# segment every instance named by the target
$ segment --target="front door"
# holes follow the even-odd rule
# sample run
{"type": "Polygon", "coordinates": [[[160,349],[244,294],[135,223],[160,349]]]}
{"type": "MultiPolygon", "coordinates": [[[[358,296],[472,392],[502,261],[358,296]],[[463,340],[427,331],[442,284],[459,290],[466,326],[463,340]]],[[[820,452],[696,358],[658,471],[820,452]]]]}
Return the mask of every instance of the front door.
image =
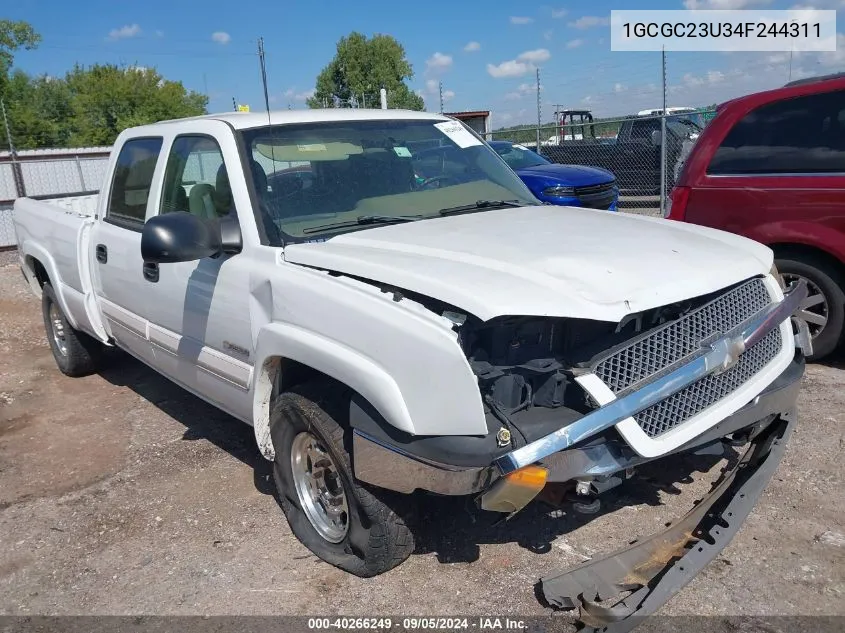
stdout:
{"type": "MultiPolygon", "coordinates": [[[[252,400],[249,393],[254,359],[248,306],[249,272],[245,258],[235,253],[196,261],[157,265],[154,275],[145,280],[142,291],[148,302],[146,313],[151,346],[157,368],[180,384],[214,402],[217,406],[246,421],[252,420],[252,400]]],[[[236,212],[229,182],[227,164],[237,159],[233,157],[226,161],[217,140],[210,135],[187,134],[174,137],[168,149],[159,202],[151,213],[189,212],[212,222],[236,212]]]]}

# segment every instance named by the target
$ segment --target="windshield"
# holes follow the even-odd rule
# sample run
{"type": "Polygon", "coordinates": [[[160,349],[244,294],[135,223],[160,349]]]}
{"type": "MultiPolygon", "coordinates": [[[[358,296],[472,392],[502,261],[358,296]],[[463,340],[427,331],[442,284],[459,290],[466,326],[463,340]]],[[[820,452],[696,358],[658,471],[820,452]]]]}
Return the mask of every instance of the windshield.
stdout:
{"type": "Polygon", "coordinates": [[[394,218],[420,220],[441,216],[440,210],[466,205],[477,211],[497,207],[493,205],[475,206],[480,201],[514,201],[525,206],[538,203],[524,184],[488,146],[459,122],[435,120],[390,120],[346,121],[274,126],[245,130],[242,135],[249,156],[261,222],[268,244],[279,246],[286,242],[322,239],[345,231],[366,229],[394,218]]]}
{"type": "Polygon", "coordinates": [[[667,124],[673,123],[679,125],[684,125],[698,129],[695,131],[701,131],[705,124],[703,114],[699,112],[692,112],[688,113],[685,113],[667,116],[667,124]]]}
{"type": "Polygon", "coordinates": [[[521,145],[508,143],[492,143],[491,146],[505,161],[511,169],[516,170],[523,169],[539,165],[551,164],[547,160],[535,152],[521,145]]]}

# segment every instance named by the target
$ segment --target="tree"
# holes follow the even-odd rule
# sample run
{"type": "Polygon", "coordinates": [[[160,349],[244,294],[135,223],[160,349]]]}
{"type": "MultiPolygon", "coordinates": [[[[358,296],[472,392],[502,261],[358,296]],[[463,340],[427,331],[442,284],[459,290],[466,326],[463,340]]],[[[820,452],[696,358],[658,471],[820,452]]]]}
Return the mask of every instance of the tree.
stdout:
{"type": "Polygon", "coordinates": [[[209,97],[192,91],[187,91],[181,82],[165,80],[156,70],[137,66],[121,67],[110,65],[92,65],[89,69],[78,65],[65,77],[72,100],[70,145],[108,145],[113,143],[119,133],[126,128],[169,119],[200,115],[205,113],[209,97]]]}
{"type": "Polygon", "coordinates": [[[360,33],[354,32],[338,41],[334,58],[318,75],[314,95],[306,101],[309,108],[322,108],[324,104],[348,107],[355,105],[377,107],[380,88],[385,87],[388,95],[388,107],[424,110],[424,99],[409,89],[405,81],[413,78],[413,68],[406,58],[404,49],[400,43],[391,36],[377,34],[370,38],[360,33]]]}
{"type": "Polygon", "coordinates": [[[0,98],[4,95],[9,79],[9,74],[14,58],[13,53],[21,48],[29,50],[35,48],[40,43],[41,38],[28,23],[21,21],[14,22],[8,19],[0,19],[0,98]]]}
{"type": "Polygon", "coordinates": [[[162,120],[205,114],[208,100],[207,96],[186,90],[182,83],[164,79],[157,71],[135,66],[95,65],[89,68],[77,66],[63,78],[41,77],[33,78],[18,70],[9,79],[6,103],[13,138],[18,148],[59,147],[111,145],[123,129],[162,120]]]}

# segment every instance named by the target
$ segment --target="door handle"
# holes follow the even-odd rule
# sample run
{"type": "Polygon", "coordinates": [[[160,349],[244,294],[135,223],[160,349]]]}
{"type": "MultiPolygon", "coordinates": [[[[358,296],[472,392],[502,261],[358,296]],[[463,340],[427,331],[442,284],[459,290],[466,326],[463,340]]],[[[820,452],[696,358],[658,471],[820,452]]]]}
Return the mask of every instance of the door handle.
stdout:
{"type": "Polygon", "coordinates": [[[143,263],[143,275],[146,280],[154,283],[159,281],[159,267],[157,263],[143,263]]]}
{"type": "Polygon", "coordinates": [[[107,247],[103,244],[97,244],[95,249],[95,253],[97,261],[101,263],[107,263],[108,258],[108,254],[107,247]]]}

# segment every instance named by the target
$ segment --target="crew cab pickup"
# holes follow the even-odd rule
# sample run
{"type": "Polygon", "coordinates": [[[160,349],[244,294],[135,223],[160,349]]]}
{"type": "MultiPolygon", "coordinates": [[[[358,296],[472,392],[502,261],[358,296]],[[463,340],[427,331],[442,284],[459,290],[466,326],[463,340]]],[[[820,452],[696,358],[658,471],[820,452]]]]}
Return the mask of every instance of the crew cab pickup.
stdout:
{"type": "Polygon", "coordinates": [[[499,155],[460,122],[434,113],[356,109],[210,115],[129,129],[119,135],[110,159],[109,174],[99,196],[15,203],[14,218],[22,273],[41,301],[48,341],[60,370],[71,377],[96,371],[104,348],[115,345],[253,428],[260,454],[272,461],[280,502],[294,534],[321,559],[360,576],[378,575],[403,561],[415,548],[407,517],[411,492],[474,496],[481,508],[510,516],[535,499],[547,484],[570,485],[583,505],[624,479],[636,486],[635,467],[673,453],[747,445],[746,453],[707,498],[663,532],[586,566],[542,579],[542,591],[551,605],[581,608],[593,621],[649,613],[680,588],[726,544],[770,478],[793,426],[807,329],[790,317],[806,293],[805,283],[782,289],[770,249],[742,237],[693,225],[595,210],[541,205],[499,155]],[[594,600],[632,593],[611,611],[594,600]]]}

